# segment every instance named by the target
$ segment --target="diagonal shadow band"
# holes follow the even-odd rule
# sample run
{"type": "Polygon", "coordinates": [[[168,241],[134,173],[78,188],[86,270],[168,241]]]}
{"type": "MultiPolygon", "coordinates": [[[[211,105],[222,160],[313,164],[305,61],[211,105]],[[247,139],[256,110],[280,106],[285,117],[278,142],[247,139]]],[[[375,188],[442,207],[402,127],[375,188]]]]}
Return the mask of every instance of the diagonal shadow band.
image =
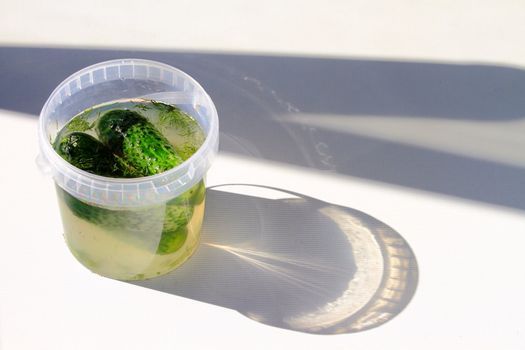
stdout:
{"type": "MultiPolygon", "coordinates": [[[[298,107],[302,112],[350,115],[383,115],[425,117],[470,120],[510,120],[523,118],[525,103],[522,98],[525,87],[525,70],[516,67],[476,64],[458,64],[431,62],[406,62],[400,61],[272,56],[187,52],[30,47],[0,47],[0,108],[34,114],[38,114],[50,92],[67,76],[84,67],[105,60],[128,57],[154,59],[179,67],[203,83],[206,90],[212,92],[214,98],[233,100],[237,97],[239,103],[245,102],[236,90],[233,95],[229,90],[235,86],[245,89],[265,90],[271,99],[277,97],[283,108],[298,107]]],[[[226,112],[240,112],[224,106],[226,112]]]]}
{"type": "Polygon", "coordinates": [[[219,112],[221,128],[221,152],[337,173],[354,177],[428,191],[525,211],[525,198],[521,189],[525,186],[525,140],[522,136],[525,126],[524,109],[525,71],[517,67],[491,65],[350,59],[333,59],[317,57],[289,57],[206,53],[57,48],[0,47],[0,108],[37,115],[51,90],[65,77],[77,70],[94,63],[110,59],[129,57],[153,59],[178,67],[196,78],[212,96],[219,112]]]}
{"type": "Polygon", "coordinates": [[[178,269],[167,275],[133,284],[236,310],[252,319],[265,324],[291,330],[320,334],[352,333],[376,327],[390,320],[405,308],[415,293],[418,279],[417,261],[407,242],[394,230],[376,219],[359,211],[321,201],[307,196],[262,186],[229,184],[208,189],[206,215],[202,233],[201,246],[192,258],[178,269]],[[238,189],[273,192],[280,199],[269,199],[239,193],[238,189]]]}

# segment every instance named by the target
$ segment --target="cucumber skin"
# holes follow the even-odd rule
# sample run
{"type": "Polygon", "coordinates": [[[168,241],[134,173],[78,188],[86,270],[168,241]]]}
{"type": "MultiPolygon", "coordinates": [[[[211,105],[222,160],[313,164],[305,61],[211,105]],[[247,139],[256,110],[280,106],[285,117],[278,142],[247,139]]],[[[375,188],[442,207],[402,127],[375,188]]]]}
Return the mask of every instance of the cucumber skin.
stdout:
{"type": "Polygon", "coordinates": [[[179,155],[173,146],[151,122],[135,111],[123,110],[113,110],[106,113],[99,118],[96,126],[96,130],[100,140],[114,153],[123,177],[138,177],[155,175],[175,167],[184,161],[179,155]]]}
{"type": "Polygon", "coordinates": [[[96,131],[100,141],[107,146],[111,150],[120,153],[122,152],[122,142],[129,128],[136,124],[149,122],[146,118],[134,111],[116,109],[118,110],[111,110],[99,117],[96,123],[96,131]]]}
{"type": "Polygon", "coordinates": [[[57,138],[53,146],[56,152],[69,163],[82,170],[98,175],[114,177],[119,177],[120,175],[114,156],[102,143],[90,135],[80,132],[72,132],[57,138]]]}

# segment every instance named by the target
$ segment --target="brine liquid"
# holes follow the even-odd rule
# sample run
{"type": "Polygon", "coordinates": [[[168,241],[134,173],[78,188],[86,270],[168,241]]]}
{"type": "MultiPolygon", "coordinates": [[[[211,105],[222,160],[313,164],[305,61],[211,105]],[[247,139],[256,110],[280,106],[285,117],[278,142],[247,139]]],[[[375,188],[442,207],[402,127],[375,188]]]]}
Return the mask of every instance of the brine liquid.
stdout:
{"type": "MultiPolygon", "coordinates": [[[[135,244],[132,239],[122,239],[129,234],[125,229],[120,232],[116,230],[108,230],[101,226],[75,216],[59,195],[59,204],[62,216],[65,238],[70,250],[79,262],[95,273],[111,278],[123,280],[140,280],[155,277],[167,273],[179,266],[191,256],[198,246],[205,205],[204,201],[200,204],[194,207],[193,215],[187,226],[187,236],[183,245],[175,252],[163,255],[157,254],[154,249],[150,249],[151,244],[143,245],[135,244]]],[[[152,237],[159,233],[151,232],[152,237]]]]}
{"type": "MultiPolygon", "coordinates": [[[[192,255],[198,245],[205,204],[204,191],[198,201],[193,201],[182,194],[176,204],[164,204],[134,209],[104,208],[95,207],[90,203],[78,201],[57,186],[58,200],[63,222],[65,240],[70,250],[78,261],[95,273],[111,278],[123,280],[140,280],[154,277],[167,273],[180,265],[192,255]],[[181,230],[185,231],[185,239],[172,251],[160,251],[160,245],[166,220],[171,220],[169,209],[170,205],[180,212],[187,213],[187,217],[181,230]],[[78,207],[72,207],[71,200],[80,205],[87,214],[83,216],[74,211],[78,207]],[[123,217],[131,220],[122,220],[123,217]]],[[[189,146],[196,150],[200,147],[205,137],[203,132],[194,120],[181,126],[176,123],[167,123],[161,119],[160,112],[150,100],[131,100],[129,101],[118,101],[91,108],[76,116],[58,133],[58,137],[69,131],[82,131],[96,137],[93,126],[96,119],[106,111],[114,109],[124,109],[135,110],[149,119],[170,142],[176,148],[189,146]]],[[[205,185],[202,180],[196,187],[205,185]]]]}

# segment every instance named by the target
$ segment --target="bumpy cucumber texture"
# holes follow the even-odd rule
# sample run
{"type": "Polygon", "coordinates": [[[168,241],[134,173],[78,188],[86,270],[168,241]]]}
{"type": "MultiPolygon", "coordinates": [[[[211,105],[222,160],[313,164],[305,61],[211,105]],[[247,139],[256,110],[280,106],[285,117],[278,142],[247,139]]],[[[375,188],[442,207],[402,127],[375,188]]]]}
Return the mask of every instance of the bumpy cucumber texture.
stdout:
{"type": "Polygon", "coordinates": [[[183,160],[177,153],[175,149],[169,142],[155,127],[152,123],[138,113],[130,110],[111,110],[100,117],[96,126],[96,131],[101,141],[106,144],[115,156],[122,172],[124,177],[136,177],[154,175],[170,169],[180,164],[183,160]]]}
{"type": "Polygon", "coordinates": [[[57,139],[54,145],[56,152],[64,159],[71,164],[78,168],[98,175],[107,176],[118,176],[118,172],[114,156],[103,144],[93,137],[87,134],[80,132],[73,132],[57,139]]]}

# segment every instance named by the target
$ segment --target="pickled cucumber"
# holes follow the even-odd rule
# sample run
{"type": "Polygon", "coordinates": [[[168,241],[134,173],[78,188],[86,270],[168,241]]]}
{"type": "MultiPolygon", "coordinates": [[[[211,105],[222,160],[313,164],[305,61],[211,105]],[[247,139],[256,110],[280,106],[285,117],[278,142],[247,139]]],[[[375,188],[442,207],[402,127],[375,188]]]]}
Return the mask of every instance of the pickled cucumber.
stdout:
{"type": "Polygon", "coordinates": [[[68,162],[78,168],[94,174],[105,176],[119,177],[120,173],[114,157],[110,150],[103,145],[100,141],[89,135],[81,132],[73,132],[57,139],[53,147],[59,155],[68,162]]]}
{"type": "Polygon", "coordinates": [[[151,122],[137,112],[128,110],[111,110],[100,117],[96,126],[96,131],[100,139],[115,155],[120,168],[124,177],[137,177],[154,175],[170,169],[180,164],[184,161],[177,153],[175,149],[170,143],[155,127],[151,122]]]}

